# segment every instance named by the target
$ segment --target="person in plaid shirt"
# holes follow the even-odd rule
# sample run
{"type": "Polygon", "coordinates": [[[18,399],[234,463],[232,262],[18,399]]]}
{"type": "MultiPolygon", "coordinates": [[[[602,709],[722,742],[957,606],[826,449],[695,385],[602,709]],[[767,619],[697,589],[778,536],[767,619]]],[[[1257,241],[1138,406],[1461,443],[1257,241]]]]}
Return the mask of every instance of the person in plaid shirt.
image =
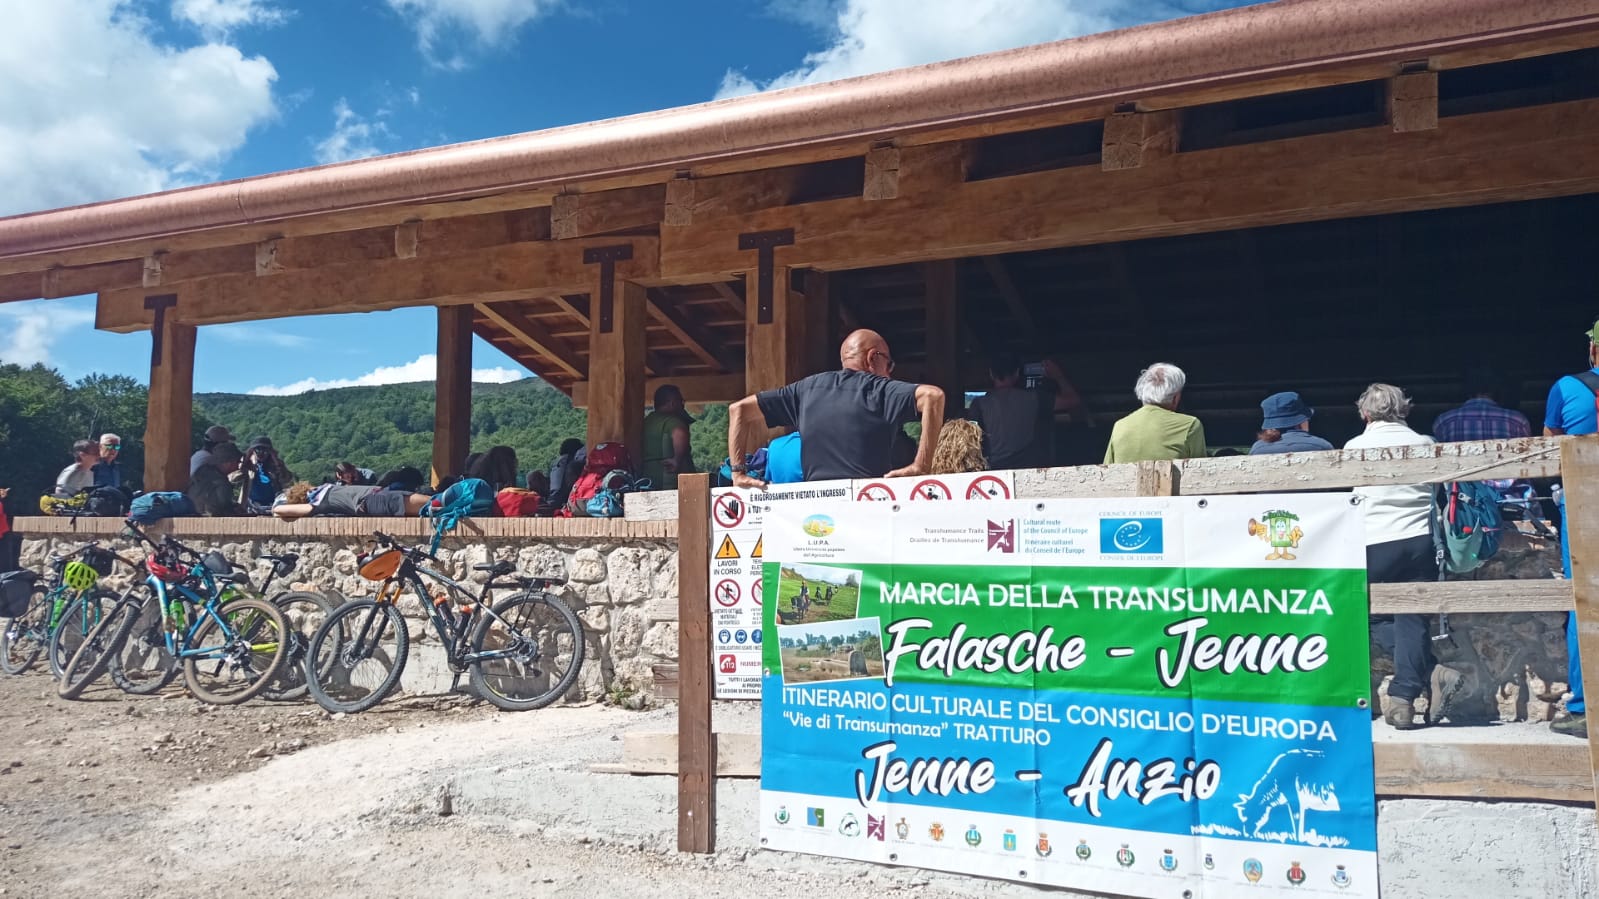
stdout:
{"type": "Polygon", "coordinates": [[[1467,373],[1465,380],[1466,394],[1472,398],[1461,406],[1444,412],[1435,419],[1432,432],[1438,442],[1454,442],[1531,437],[1530,421],[1522,412],[1500,406],[1495,398],[1502,383],[1496,372],[1488,369],[1476,369],[1467,373]]]}

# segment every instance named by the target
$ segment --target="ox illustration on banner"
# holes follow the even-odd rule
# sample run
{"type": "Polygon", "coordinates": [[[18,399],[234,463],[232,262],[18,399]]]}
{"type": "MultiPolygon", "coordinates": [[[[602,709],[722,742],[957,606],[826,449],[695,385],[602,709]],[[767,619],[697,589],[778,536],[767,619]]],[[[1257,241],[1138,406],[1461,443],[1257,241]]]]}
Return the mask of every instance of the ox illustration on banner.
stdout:
{"type": "Polygon", "coordinates": [[[928,503],[816,502],[764,509],[761,671],[763,710],[761,838],[768,848],[916,866],[1131,896],[1378,895],[1362,510],[1346,494],[928,503]]]}

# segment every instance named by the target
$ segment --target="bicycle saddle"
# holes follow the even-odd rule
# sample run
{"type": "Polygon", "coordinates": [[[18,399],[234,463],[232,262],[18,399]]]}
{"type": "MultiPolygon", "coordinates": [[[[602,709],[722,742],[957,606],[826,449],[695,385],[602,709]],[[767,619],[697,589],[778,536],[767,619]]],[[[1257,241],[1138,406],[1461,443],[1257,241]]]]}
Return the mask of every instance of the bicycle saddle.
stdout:
{"type": "Polygon", "coordinates": [[[515,564],[507,560],[503,560],[488,564],[477,564],[473,566],[473,570],[489,572],[496,577],[510,574],[515,571],[515,564]]]}

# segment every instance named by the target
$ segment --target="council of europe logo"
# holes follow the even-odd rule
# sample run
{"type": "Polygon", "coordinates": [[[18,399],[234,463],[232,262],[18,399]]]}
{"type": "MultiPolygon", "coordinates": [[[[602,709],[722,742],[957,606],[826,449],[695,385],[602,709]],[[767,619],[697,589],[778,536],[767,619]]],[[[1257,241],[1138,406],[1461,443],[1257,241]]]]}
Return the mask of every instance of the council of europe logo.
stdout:
{"type": "Polygon", "coordinates": [[[1163,520],[1157,517],[1147,518],[1105,518],[1100,520],[1100,551],[1104,554],[1159,554],[1163,552],[1163,520]]]}

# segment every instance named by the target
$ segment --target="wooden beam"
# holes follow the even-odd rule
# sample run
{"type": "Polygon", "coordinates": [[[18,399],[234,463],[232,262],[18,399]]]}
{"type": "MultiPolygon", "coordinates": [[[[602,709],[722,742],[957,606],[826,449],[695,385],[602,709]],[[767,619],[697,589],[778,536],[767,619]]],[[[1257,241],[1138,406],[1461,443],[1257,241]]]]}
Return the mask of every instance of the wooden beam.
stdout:
{"type": "Polygon", "coordinates": [[[707,364],[725,372],[736,371],[739,366],[737,361],[718,345],[718,341],[703,326],[677,305],[660,289],[650,289],[646,295],[648,308],[652,318],[660,322],[696,356],[707,364]]]}
{"type": "Polygon", "coordinates": [[[1449,581],[1394,584],[1388,583],[1370,584],[1371,614],[1424,614],[1490,612],[1570,612],[1574,607],[1572,583],[1562,578],[1551,578],[1546,580],[1449,581]]]}
{"type": "Polygon", "coordinates": [[[710,853],[715,845],[715,781],[718,770],[712,722],[713,684],[709,610],[710,512],[709,478],[704,474],[690,474],[679,477],[678,576],[678,657],[680,666],[678,720],[678,849],[683,852],[710,853]]]}
{"type": "MultiPolygon", "coordinates": [[[[612,314],[609,331],[603,330],[598,301],[591,303],[594,313],[591,320],[589,364],[589,395],[587,445],[592,447],[602,442],[619,441],[632,449],[640,446],[645,403],[644,386],[645,379],[646,289],[639,284],[617,278],[613,286],[612,314]]],[[[595,282],[591,296],[599,297],[600,266],[594,265],[591,275],[595,282]]]]}
{"type": "Polygon", "coordinates": [[[161,316],[162,328],[152,335],[152,362],[147,403],[147,421],[144,439],[145,462],[144,487],[145,491],[186,491],[189,486],[189,460],[191,453],[193,378],[196,330],[193,325],[181,323],[174,309],[170,308],[161,316]]]}
{"type": "Polygon", "coordinates": [[[552,335],[546,328],[529,318],[513,304],[509,303],[475,304],[477,310],[514,338],[550,360],[575,378],[585,377],[585,372],[579,360],[565,343],[552,335]]]}
{"type": "MultiPolygon", "coordinates": [[[[464,251],[449,256],[361,261],[298,271],[286,270],[268,277],[233,274],[186,283],[173,288],[180,298],[180,313],[188,324],[206,324],[308,315],[374,311],[413,306],[491,303],[540,295],[587,292],[590,270],[583,262],[583,251],[591,246],[615,243],[600,238],[571,241],[511,244],[464,251]]],[[[149,328],[151,317],[142,305],[143,290],[128,289],[100,293],[96,326],[104,330],[130,332],[149,328]]],[[[617,277],[646,278],[657,272],[657,240],[643,237],[628,239],[634,248],[633,259],[617,263],[617,277]]]]}
{"type": "Polygon", "coordinates": [[[1136,462],[1134,490],[1136,496],[1172,496],[1180,494],[1181,473],[1173,462],[1164,460],[1136,462]]]}
{"type": "Polygon", "coordinates": [[[945,394],[945,418],[963,417],[964,395],[960,374],[960,344],[959,339],[960,303],[957,265],[953,259],[923,264],[926,370],[924,381],[942,389],[945,394]]]}
{"type": "Polygon", "coordinates": [[[662,234],[662,278],[677,283],[699,283],[721,272],[746,270],[748,255],[737,249],[738,234],[793,227],[797,242],[778,251],[781,264],[835,270],[1318,220],[1576,194],[1599,191],[1599,154],[1590,152],[1599,135],[1599,100],[1583,100],[1448,118],[1434,131],[1395,136],[1387,126],[1177,154],[1119,173],[1076,167],[965,183],[946,191],[879,204],[851,198],[695,220],[695,224],[662,234]]]}
{"type": "Polygon", "coordinates": [[[984,267],[1015,322],[1019,325],[1023,334],[1036,334],[1037,326],[1027,305],[1012,277],[1004,257],[996,255],[981,257],[984,267]]]}
{"type": "MultiPolygon", "coordinates": [[[[687,404],[718,403],[733,402],[745,396],[745,378],[743,373],[736,371],[730,374],[649,377],[645,380],[642,396],[652,397],[656,389],[667,384],[675,385],[682,389],[687,404]]],[[[572,404],[575,408],[587,408],[590,404],[592,392],[590,382],[581,380],[572,384],[571,394],[572,404]]]]}
{"type": "Polygon", "coordinates": [[[1387,81],[1387,115],[1393,131],[1399,133],[1435,130],[1439,124],[1438,89],[1438,73],[1433,70],[1400,74],[1387,81]]]}
{"type": "Polygon", "coordinates": [[[895,199],[899,196],[900,151],[894,146],[871,149],[865,156],[865,178],[862,198],[867,201],[895,199]]]}
{"type": "Polygon", "coordinates": [[[551,231],[555,240],[566,240],[589,236],[620,233],[659,225],[665,216],[666,188],[664,184],[653,184],[640,187],[558,195],[553,198],[551,209],[551,231]]]}
{"type": "Polygon", "coordinates": [[[838,365],[837,348],[842,336],[835,337],[832,327],[831,275],[814,269],[803,273],[803,342],[804,350],[801,364],[805,375],[834,369],[838,365]]]}
{"type": "MultiPolygon", "coordinates": [[[[1592,776],[1587,764],[1587,747],[1567,737],[1563,742],[1473,742],[1433,739],[1423,742],[1378,742],[1373,746],[1376,771],[1376,794],[1383,797],[1436,797],[1460,799],[1501,800],[1509,799],[1593,803],[1592,776]]],[[[1432,735],[1446,729],[1433,728],[1425,733],[1432,735]]],[[[1471,728],[1454,729],[1469,735],[1471,728]]]]}
{"type": "MultiPolygon", "coordinates": [[[[1565,528],[1570,554],[1572,583],[1575,597],[1575,622],[1584,695],[1588,684],[1599,684],[1599,436],[1590,435],[1565,439],[1561,445],[1560,463],[1566,515],[1565,528]]],[[[1590,769],[1595,782],[1599,782],[1599,735],[1589,731],[1590,769]]],[[[1586,800],[1593,803],[1595,797],[1591,793],[1586,800]]]]}
{"type": "Polygon", "coordinates": [[[591,324],[589,317],[589,304],[586,296],[571,296],[553,295],[548,298],[560,308],[578,320],[584,328],[589,328],[591,324]]]}
{"type": "Polygon", "coordinates": [[[798,305],[791,289],[791,269],[778,265],[772,270],[772,321],[765,323],[759,322],[757,295],[757,272],[753,269],[746,274],[746,333],[744,371],[746,379],[746,395],[783,386],[797,379],[800,369],[794,350],[795,334],[803,324],[796,322],[798,305]]]}
{"type": "Polygon", "coordinates": [[[745,317],[745,298],[736,288],[743,282],[729,282],[717,280],[711,283],[719,295],[736,309],[740,318],[745,317]]]}
{"type": "Polygon", "coordinates": [[[394,257],[402,259],[415,258],[418,254],[420,222],[405,222],[394,227],[394,257]]]}
{"type": "Polygon", "coordinates": [[[1178,151],[1179,117],[1175,111],[1153,112],[1117,112],[1106,118],[1103,135],[1101,168],[1105,171],[1120,171],[1139,168],[1147,163],[1170,156],[1178,151]]]}
{"type": "Polygon", "coordinates": [[[680,177],[666,183],[664,206],[662,225],[668,227],[692,225],[694,211],[695,181],[687,177],[680,177]]]}
{"type": "Polygon", "coordinates": [[[438,308],[436,391],[434,433],[432,459],[433,484],[445,477],[464,474],[462,467],[470,447],[472,339],[472,308],[467,306],[442,306],[438,308]]]}

